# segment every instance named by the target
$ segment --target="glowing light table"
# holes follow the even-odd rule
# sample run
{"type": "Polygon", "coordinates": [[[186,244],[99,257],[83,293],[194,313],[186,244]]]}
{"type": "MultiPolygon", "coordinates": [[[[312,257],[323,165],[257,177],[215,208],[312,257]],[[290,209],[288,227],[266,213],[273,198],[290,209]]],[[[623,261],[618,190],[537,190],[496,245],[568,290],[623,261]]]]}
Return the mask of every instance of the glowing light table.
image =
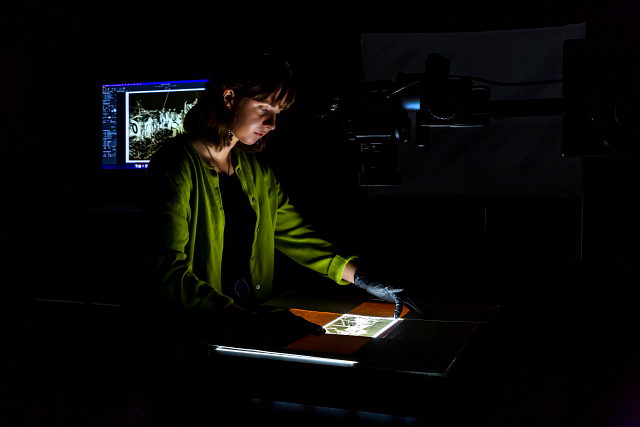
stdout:
{"type": "Polygon", "coordinates": [[[394,305],[368,300],[301,295],[288,292],[264,304],[270,307],[290,310],[295,314],[327,328],[329,333],[319,336],[309,336],[289,342],[270,338],[249,340],[241,336],[222,336],[205,344],[211,352],[218,355],[356,368],[365,368],[440,377],[447,376],[461,351],[479,326],[490,321],[500,307],[487,305],[437,301],[427,302],[427,319],[418,319],[405,308],[399,320],[393,321],[394,305]]]}

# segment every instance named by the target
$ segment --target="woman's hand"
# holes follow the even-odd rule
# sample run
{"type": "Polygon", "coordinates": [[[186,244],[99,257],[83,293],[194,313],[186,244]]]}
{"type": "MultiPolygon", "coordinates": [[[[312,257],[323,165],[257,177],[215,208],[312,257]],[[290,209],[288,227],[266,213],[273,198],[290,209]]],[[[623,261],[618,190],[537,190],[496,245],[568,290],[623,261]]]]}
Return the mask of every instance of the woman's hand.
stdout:
{"type": "Polygon", "coordinates": [[[359,268],[354,275],[354,284],[360,288],[365,290],[372,295],[385,301],[396,304],[396,308],[394,314],[394,318],[398,319],[402,311],[404,305],[421,316],[424,316],[424,312],[404,293],[404,289],[399,289],[384,285],[378,281],[370,277],[359,268]]]}
{"type": "Polygon", "coordinates": [[[235,304],[232,304],[226,308],[225,308],[221,316],[221,328],[223,331],[230,330],[241,332],[245,332],[250,331],[253,326],[257,321],[258,316],[255,312],[245,309],[240,306],[235,304]]]}

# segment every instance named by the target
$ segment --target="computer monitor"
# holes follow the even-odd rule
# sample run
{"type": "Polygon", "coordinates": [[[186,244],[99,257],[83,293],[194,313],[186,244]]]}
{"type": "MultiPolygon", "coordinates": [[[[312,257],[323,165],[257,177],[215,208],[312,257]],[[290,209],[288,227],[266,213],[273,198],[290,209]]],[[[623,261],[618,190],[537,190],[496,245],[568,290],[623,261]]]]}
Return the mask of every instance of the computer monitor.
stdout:
{"type": "Polygon", "coordinates": [[[186,114],[203,96],[207,80],[178,80],[172,81],[102,85],[102,131],[103,135],[102,148],[102,169],[146,169],[151,156],[164,142],[183,131],[183,122],[186,114]]]}

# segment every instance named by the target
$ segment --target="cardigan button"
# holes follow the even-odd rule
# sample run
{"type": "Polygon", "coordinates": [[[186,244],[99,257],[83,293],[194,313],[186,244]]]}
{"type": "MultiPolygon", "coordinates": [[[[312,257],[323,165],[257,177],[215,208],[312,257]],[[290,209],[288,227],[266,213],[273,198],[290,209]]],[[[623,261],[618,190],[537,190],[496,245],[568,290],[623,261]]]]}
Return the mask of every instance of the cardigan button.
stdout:
{"type": "Polygon", "coordinates": [[[240,168],[239,167],[237,172],[240,174],[242,174],[242,169],[240,168]]]}
{"type": "Polygon", "coordinates": [[[259,290],[260,289],[260,285],[256,285],[255,288],[259,290]]]}
{"type": "Polygon", "coordinates": [[[252,197],[252,201],[254,204],[257,200],[255,197],[252,197]]]}

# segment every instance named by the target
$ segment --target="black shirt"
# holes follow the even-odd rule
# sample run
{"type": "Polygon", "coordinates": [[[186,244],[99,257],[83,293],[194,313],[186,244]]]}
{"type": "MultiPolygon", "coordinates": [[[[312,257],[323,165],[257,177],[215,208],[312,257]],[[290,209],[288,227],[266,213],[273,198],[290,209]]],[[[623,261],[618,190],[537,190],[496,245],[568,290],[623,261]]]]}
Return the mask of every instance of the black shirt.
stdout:
{"type": "Polygon", "coordinates": [[[221,275],[223,292],[236,300],[239,299],[232,292],[237,281],[244,278],[251,288],[249,272],[249,268],[256,221],[256,216],[245,193],[242,188],[241,183],[236,175],[228,176],[224,174],[219,174],[219,183],[225,217],[224,240],[221,275]]]}

